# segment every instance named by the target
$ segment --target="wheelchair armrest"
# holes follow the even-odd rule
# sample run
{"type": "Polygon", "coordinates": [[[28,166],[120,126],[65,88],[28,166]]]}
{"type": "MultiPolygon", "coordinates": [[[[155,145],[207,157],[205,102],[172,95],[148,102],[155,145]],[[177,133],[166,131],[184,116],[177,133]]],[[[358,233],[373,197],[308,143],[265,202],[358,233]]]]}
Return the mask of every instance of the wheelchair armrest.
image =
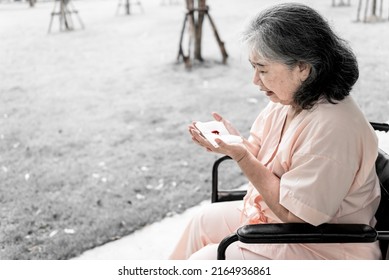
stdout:
{"type": "Polygon", "coordinates": [[[377,238],[377,233],[375,229],[367,225],[361,224],[324,224],[317,226],[304,223],[279,223],[275,224],[247,225],[238,229],[237,233],[239,241],[246,243],[349,243],[374,242],[377,238]]]}
{"type": "Polygon", "coordinates": [[[389,131],[389,124],[385,123],[370,122],[370,123],[374,130],[382,131],[387,132],[389,131]]]}
{"type": "Polygon", "coordinates": [[[224,260],[227,247],[234,242],[239,241],[243,243],[255,243],[259,244],[270,243],[368,243],[376,241],[378,238],[378,234],[376,230],[368,225],[360,224],[324,224],[317,226],[304,223],[276,223],[274,224],[265,224],[247,225],[238,229],[236,233],[229,236],[222,240],[218,248],[218,260],[224,260]]]}

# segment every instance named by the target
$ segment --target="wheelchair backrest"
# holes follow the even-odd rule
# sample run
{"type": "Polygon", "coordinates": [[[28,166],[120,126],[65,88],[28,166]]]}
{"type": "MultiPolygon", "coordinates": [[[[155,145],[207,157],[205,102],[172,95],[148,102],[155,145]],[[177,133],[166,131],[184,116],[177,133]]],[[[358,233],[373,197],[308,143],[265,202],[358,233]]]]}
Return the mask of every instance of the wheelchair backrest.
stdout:
{"type": "MultiPolygon", "coordinates": [[[[381,190],[381,199],[380,204],[375,216],[377,220],[376,229],[378,231],[389,231],[389,156],[384,151],[380,150],[376,162],[376,171],[380,182],[381,190]]],[[[389,257],[388,245],[388,241],[382,241],[381,239],[380,244],[381,250],[383,254],[383,258],[389,257]]]]}

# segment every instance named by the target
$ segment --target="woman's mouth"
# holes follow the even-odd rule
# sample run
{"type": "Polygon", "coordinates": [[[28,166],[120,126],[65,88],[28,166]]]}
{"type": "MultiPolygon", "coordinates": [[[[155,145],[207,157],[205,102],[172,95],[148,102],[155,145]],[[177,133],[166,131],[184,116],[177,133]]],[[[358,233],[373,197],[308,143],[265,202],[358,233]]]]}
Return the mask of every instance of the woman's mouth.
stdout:
{"type": "Polygon", "coordinates": [[[274,94],[272,91],[265,91],[266,96],[270,96],[274,94]]]}

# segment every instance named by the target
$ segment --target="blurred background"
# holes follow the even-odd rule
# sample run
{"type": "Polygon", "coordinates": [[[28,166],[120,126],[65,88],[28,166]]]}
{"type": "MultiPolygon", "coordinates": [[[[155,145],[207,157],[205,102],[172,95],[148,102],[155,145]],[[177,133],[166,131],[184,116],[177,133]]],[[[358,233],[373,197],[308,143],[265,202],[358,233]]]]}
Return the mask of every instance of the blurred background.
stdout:
{"type": "MultiPolygon", "coordinates": [[[[123,237],[147,225],[171,216],[210,198],[211,165],[218,156],[201,151],[192,144],[186,126],[195,120],[206,121],[211,120],[211,112],[216,111],[228,119],[246,136],[253,120],[268,100],[252,84],[252,69],[239,42],[240,31],[248,18],[265,7],[285,1],[255,0],[222,0],[194,1],[194,6],[206,3],[208,15],[204,15],[200,45],[192,32],[190,20],[185,20],[191,1],[148,0],[130,1],[105,0],[17,1],[0,0],[0,259],[68,259],[79,255],[86,250],[123,237]]],[[[355,1],[308,0],[300,1],[318,10],[329,22],[340,36],[347,40],[356,53],[360,68],[360,78],[351,93],[370,121],[384,122],[389,119],[389,50],[388,23],[389,1],[355,1]]],[[[224,186],[233,188],[244,183],[232,164],[230,170],[220,180],[224,186]]]]}

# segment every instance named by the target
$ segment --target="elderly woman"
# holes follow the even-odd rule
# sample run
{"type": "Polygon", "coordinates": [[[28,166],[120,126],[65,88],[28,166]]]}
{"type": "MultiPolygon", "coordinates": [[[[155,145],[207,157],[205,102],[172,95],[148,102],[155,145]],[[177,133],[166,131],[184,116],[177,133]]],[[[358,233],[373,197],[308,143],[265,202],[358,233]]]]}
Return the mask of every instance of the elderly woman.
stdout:
{"type": "MultiPolygon", "coordinates": [[[[277,223],[297,222],[318,225],[325,223],[361,223],[375,226],[375,215],[380,199],[380,190],[375,168],[378,146],[375,133],[354,100],[349,94],[359,75],[356,58],[345,42],[332,31],[328,24],[315,10],[303,5],[288,3],[274,6],[263,11],[255,17],[244,31],[243,40],[248,47],[250,63],[254,71],[253,83],[269,98],[270,102],[253,123],[249,138],[240,143],[227,143],[217,138],[218,148],[210,144],[200,133],[193,124],[188,127],[194,142],[209,151],[228,155],[234,159],[249,181],[248,191],[243,201],[212,204],[203,209],[188,225],[170,259],[216,259],[218,242],[244,224],[277,223]]],[[[354,244],[246,244],[235,242],[226,252],[227,259],[380,259],[381,255],[378,243],[354,244]]],[[[227,120],[214,112],[215,120],[223,122],[231,134],[240,135],[227,120]]]]}

